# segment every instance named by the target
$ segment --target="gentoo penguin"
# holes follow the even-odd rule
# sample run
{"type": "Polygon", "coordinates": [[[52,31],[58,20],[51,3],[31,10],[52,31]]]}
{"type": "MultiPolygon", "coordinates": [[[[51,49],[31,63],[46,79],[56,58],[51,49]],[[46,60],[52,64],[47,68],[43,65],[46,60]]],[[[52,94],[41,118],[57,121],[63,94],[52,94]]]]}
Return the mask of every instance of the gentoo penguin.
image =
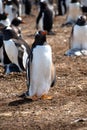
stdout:
{"type": "Polygon", "coordinates": [[[12,0],[7,0],[5,5],[4,10],[7,14],[8,12],[8,17],[10,21],[11,23],[13,19],[18,16],[18,14],[17,10],[13,5],[13,4],[12,0]]]}
{"type": "Polygon", "coordinates": [[[82,11],[80,2],[77,1],[79,0],[71,0],[71,2],[69,4],[68,11],[67,9],[67,14],[66,21],[62,26],[68,25],[72,25],[76,23],[78,16],[82,15],[82,11]]]}
{"type": "MultiPolygon", "coordinates": [[[[2,28],[2,26],[0,30],[2,31],[3,35],[3,58],[2,62],[3,66],[7,66],[4,68],[7,68],[6,72],[4,72],[9,74],[11,72],[12,68],[12,64],[15,64],[16,69],[17,67],[19,68],[19,72],[20,71],[24,71],[26,68],[26,60],[30,52],[30,49],[28,44],[20,37],[18,37],[14,30],[10,27],[8,27],[2,28]],[[11,70],[10,68],[11,65],[11,70]]],[[[18,69],[16,70],[14,71],[17,71],[18,69]]]]}
{"type": "Polygon", "coordinates": [[[22,37],[21,30],[22,29],[18,26],[21,24],[25,24],[25,22],[21,17],[17,17],[13,19],[11,23],[11,26],[13,30],[17,33],[19,37],[22,37]]]}
{"type": "Polygon", "coordinates": [[[40,10],[36,20],[36,28],[42,30],[46,30],[48,34],[55,34],[52,32],[53,20],[53,13],[48,7],[46,2],[44,1],[42,2],[40,2],[40,10]]]}
{"type": "Polygon", "coordinates": [[[69,56],[74,55],[83,55],[81,54],[86,55],[87,55],[87,29],[86,16],[80,15],[82,16],[79,16],[76,23],[72,29],[71,37],[70,42],[70,50],[69,50],[64,54],[69,55],[71,55],[69,56]]]}
{"type": "Polygon", "coordinates": [[[51,87],[54,85],[55,79],[55,69],[54,65],[52,61],[52,51],[51,47],[46,41],[46,33],[48,32],[44,31],[38,31],[35,36],[35,40],[33,44],[32,45],[31,51],[30,55],[27,60],[27,81],[28,91],[21,96],[25,96],[23,95],[27,96],[31,96],[29,97],[33,100],[37,100],[38,98],[47,99],[51,99],[52,97],[47,95],[50,88],[51,87]]]}

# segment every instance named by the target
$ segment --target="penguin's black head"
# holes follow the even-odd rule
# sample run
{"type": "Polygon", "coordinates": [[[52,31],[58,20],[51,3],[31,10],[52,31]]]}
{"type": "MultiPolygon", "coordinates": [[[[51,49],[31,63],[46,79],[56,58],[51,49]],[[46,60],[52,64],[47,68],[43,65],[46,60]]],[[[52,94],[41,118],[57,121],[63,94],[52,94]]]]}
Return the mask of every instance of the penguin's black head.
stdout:
{"type": "Polygon", "coordinates": [[[35,36],[35,40],[33,44],[35,48],[36,45],[44,45],[44,44],[46,41],[46,37],[47,31],[43,30],[45,31],[40,31],[36,32],[35,36]]]}
{"type": "Polygon", "coordinates": [[[86,16],[82,15],[78,17],[76,24],[80,26],[84,26],[86,23],[86,16]]]}
{"type": "Polygon", "coordinates": [[[24,24],[25,23],[21,17],[17,17],[13,19],[11,24],[15,26],[19,26],[20,24],[24,24]]]}
{"type": "Polygon", "coordinates": [[[0,14],[0,20],[6,20],[8,15],[8,14],[4,12],[0,14]]]}
{"type": "Polygon", "coordinates": [[[5,0],[5,5],[12,5],[12,0],[5,0]]]}
{"type": "Polygon", "coordinates": [[[45,8],[46,10],[47,4],[44,0],[44,2],[40,2],[40,8],[43,12],[45,8]]]}

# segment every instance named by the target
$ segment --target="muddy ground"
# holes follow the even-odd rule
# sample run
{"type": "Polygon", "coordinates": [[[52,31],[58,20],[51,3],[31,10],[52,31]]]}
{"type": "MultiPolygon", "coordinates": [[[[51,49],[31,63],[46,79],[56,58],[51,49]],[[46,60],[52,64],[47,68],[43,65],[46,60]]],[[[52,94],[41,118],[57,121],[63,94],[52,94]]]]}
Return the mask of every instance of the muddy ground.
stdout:
{"type": "MultiPolygon", "coordinates": [[[[53,60],[55,64],[56,68],[56,83],[54,87],[50,89],[49,94],[53,96],[53,100],[44,100],[32,101],[28,99],[22,99],[17,96],[24,92],[27,90],[26,83],[25,72],[21,73],[13,73],[9,75],[7,75],[3,74],[3,70],[4,71],[2,67],[0,67],[0,130],[87,130],[87,65],[87,57],[85,56],[75,57],[68,57],[64,56],[65,51],[69,48],[69,39],[72,27],[67,27],[61,28],[61,25],[64,21],[66,16],[57,16],[54,21],[53,31],[57,34],[52,36],[47,36],[47,40],[52,47],[53,53],[53,60]]],[[[26,25],[21,25],[23,38],[27,41],[30,46],[33,43],[34,39],[33,33],[34,35],[35,31],[36,31],[35,26],[35,20],[37,15],[37,11],[35,7],[33,11],[34,16],[30,16],[24,17],[22,18],[26,21],[26,25]]]]}

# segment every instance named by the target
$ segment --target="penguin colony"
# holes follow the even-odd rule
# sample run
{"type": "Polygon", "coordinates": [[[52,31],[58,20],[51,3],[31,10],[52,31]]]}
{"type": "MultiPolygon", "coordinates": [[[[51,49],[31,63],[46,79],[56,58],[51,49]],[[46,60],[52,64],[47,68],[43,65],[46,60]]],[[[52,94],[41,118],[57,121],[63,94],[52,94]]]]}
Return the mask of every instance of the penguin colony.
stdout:
{"type": "MultiPolygon", "coordinates": [[[[36,27],[37,31],[35,34],[34,41],[31,48],[28,44],[23,38],[21,34],[21,30],[19,27],[20,24],[26,23],[22,20],[21,16],[22,14],[21,9],[22,11],[22,6],[20,6],[20,1],[16,0],[3,0],[5,1],[0,0],[0,65],[4,68],[4,72],[5,74],[9,74],[12,72],[20,72],[25,71],[26,73],[26,79],[27,91],[20,95],[20,97],[24,97],[29,96],[32,100],[43,99],[52,99],[52,97],[47,95],[50,89],[54,85],[56,78],[56,73],[55,66],[52,59],[52,51],[51,47],[47,42],[46,34],[47,35],[53,35],[55,34],[52,29],[53,29],[53,24],[54,18],[56,14],[55,13],[53,4],[53,0],[40,0],[38,3],[39,6],[38,11],[38,15],[36,19],[36,27]]],[[[65,23],[62,24],[62,28],[63,27],[67,25],[71,25],[72,26],[72,30],[70,38],[69,49],[69,50],[65,52],[66,57],[67,56],[72,56],[77,55],[75,56],[82,55],[87,55],[87,29],[86,16],[83,15],[87,10],[86,4],[84,0],[80,1],[76,0],[66,0],[66,2],[62,1],[64,0],[59,0],[57,4],[58,4],[58,15],[63,15],[66,13],[67,15],[65,23]]],[[[21,1],[25,7],[25,14],[30,16],[32,7],[32,2],[28,0],[25,0],[25,2],[21,1]]]]}

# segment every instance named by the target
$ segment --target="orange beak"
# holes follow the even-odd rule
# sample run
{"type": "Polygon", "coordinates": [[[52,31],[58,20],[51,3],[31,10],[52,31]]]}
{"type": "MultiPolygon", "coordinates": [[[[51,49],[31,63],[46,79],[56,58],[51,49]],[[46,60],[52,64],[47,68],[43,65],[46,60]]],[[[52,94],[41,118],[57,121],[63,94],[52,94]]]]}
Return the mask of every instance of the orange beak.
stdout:
{"type": "Polygon", "coordinates": [[[45,30],[41,32],[43,36],[44,35],[47,35],[47,30],[46,32],[45,30]]]}

